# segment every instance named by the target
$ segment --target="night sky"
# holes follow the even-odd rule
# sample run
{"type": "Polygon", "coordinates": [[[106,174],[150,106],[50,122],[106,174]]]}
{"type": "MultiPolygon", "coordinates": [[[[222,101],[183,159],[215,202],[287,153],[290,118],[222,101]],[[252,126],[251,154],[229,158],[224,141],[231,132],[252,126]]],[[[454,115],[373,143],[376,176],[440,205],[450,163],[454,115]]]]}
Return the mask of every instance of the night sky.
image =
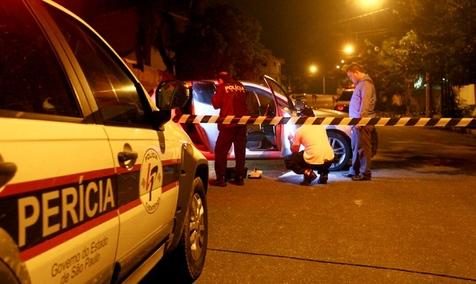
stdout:
{"type": "Polygon", "coordinates": [[[285,60],[285,69],[287,73],[296,76],[306,73],[308,64],[314,63],[318,64],[321,71],[329,72],[334,68],[340,58],[340,50],[344,43],[352,39],[352,33],[346,33],[338,23],[344,19],[352,17],[362,12],[355,4],[355,0],[318,1],[314,0],[295,1],[283,0],[217,0],[209,2],[226,2],[242,9],[247,14],[257,19],[262,24],[262,41],[265,46],[272,50],[273,54],[285,60]]]}

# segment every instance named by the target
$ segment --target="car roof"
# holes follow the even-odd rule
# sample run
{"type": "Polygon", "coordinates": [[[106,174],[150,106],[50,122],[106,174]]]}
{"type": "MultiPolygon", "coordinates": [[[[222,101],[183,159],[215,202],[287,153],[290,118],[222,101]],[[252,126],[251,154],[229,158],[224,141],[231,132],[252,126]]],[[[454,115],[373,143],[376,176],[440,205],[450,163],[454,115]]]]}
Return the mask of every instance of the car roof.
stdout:
{"type": "MultiPolygon", "coordinates": [[[[249,81],[239,80],[237,81],[241,82],[245,87],[252,87],[260,89],[267,92],[271,93],[271,92],[270,88],[269,88],[263,84],[258,83],[249,81]]],[[[213,79],[202,79],[200,80],[189,80],[185,81],[188,82],[192,84],[197,82],[200,83],[200,82],[213,83],[216,85],[218,83],[217,80],[213,79]]],[[[275,93],[277,98],[278,98],[284,101],[288,101],[288,100],[285,95],[284,95],[280,93],[275,93]]]]}

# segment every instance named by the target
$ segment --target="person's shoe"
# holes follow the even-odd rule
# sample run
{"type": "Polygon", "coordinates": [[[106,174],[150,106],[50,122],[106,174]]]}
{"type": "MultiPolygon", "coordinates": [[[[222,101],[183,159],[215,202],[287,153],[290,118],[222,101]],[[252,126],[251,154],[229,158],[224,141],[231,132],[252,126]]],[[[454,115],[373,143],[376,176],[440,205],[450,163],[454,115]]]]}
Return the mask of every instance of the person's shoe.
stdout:
{"type": "Polygon", "coordinates": [[[308,186],[312,184],[312,181],[317,177],[312,171],[312,174],[308,175],[304,175],[303,180],[300,184],[301,185],[308,186]]]}
{"type": "Polygon", "coordinates": [[[321,174],[318,180],[318,184],[327,184],[328,177],[327,173],[326,175],[321,174]]]}
{"type": "Polygon", "coordinates": [[[352,173],[347,172],[345,173],[343,173],[342,176],[344,177],[351,178],[357,175],[352,173]]]}
{"type": "Polygon", "coordinates": [[[245,185],[244,184],[244,179],[242,177],[238,177],[234,179],[233,184],[241,186],[245,185]]]}
{"type": "Polygon", "coordinates": [[[226,187],[227,184],[224,178],[218,178],[214,180],[212,180],[210,181],[210,185],[215,186],[222,187],[226,187]]]}
{"type": "Polygon", "coordinates": [[[305,175],[311,182],[317,178],[317,177],[316,173],[312,170],[309,171],[311,172],[307,175],[305,175]]]}
{"type": "Polygon", "coordinates": [[[362,181],[371,180],[371,175],[361,174],[357,175],[356,175],[352,177],[352,180],[355,181],[362,181]]]}
{"type": "Polygon", "coordinates": [[[310,170],[306,173],[308,174],[304,173],[304,177],[302,182],[299,184],[304,185],[310,185],[314,179],[315,180],[317,177],[313,170],[310,170]]]}

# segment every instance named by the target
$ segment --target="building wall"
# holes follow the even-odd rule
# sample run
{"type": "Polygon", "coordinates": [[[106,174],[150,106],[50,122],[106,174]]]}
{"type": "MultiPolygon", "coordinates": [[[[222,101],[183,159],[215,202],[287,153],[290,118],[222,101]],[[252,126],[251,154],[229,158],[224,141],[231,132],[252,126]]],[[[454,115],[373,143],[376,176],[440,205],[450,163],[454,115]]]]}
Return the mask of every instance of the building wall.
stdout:
{"type": "Polygon", "coordinates": [[[459,87],[455,87],[454,90],[455,92],[458,96],[459,100],[459,104],[462,106],[471,105],[475,105],[476,103],[476,99],[475,84],[470,84],[472,85],[467,85],[459,87]]]}

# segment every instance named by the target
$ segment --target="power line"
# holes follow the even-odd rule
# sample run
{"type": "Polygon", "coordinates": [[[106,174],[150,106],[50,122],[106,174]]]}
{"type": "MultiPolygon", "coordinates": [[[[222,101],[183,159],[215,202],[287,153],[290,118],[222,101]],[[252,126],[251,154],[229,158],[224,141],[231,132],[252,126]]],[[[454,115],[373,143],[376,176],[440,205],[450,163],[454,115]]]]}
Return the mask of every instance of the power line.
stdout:
{"type": "Polygon", "coordinates": [[[337,24],[341,24],[357,20],[371,16],[385,12],[390,10],[394,11],[390,8],[383,8],[381,9],[366,13],[353,17],[346,19],[341,20],[337,22],[337,24]]]}

